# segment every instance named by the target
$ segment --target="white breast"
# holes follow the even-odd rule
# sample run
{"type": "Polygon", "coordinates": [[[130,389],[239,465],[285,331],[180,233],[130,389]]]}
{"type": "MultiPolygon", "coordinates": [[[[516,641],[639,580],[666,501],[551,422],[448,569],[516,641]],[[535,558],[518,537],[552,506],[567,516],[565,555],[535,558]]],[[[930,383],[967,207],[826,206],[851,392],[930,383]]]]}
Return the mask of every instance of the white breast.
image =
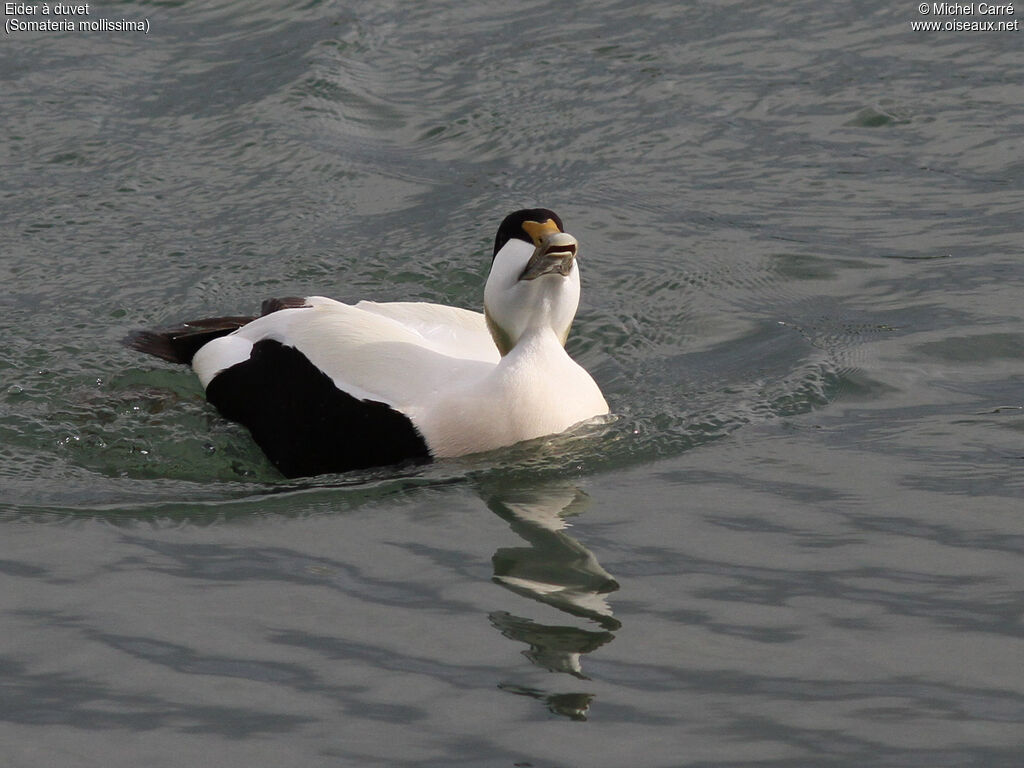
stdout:
{"type": "Polygon", "coordinates": [[[562,431],[585,420],[608,413],[608,406],[597,385],[588,373],[568,356],[554,332],[549,330],[522,341],[483,377],[477,380],[456,382],[436,398],[408,413],[425,438],[433,456],[449,457],[488,450],[562,431]]]}

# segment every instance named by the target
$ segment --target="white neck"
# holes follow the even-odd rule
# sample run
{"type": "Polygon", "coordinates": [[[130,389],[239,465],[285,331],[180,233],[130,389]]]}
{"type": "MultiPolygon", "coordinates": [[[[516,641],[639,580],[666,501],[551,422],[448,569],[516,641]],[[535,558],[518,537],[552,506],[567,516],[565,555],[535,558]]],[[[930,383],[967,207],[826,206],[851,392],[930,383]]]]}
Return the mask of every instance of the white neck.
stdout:
{"type": "Polygon", "coordinates": [[[485,287],[484,302],[488,325],[500,352],[504,355],[524,337],[543,330],[551,330],[563,345],[577,310],[580,294],[580,281],[578,264],[574,263],[568,277],[557,274],[544,275],[532,280],[519,280],[534,250],[531,244],[512,238],[496,255],[485,287]]]}

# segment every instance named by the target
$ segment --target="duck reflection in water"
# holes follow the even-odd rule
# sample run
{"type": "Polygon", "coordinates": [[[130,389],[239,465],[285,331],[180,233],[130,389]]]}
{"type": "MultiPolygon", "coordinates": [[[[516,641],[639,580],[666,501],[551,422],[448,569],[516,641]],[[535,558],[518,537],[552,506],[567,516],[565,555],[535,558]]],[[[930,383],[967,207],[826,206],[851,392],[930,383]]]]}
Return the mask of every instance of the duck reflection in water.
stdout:
{"type": "MultiPolygon", "coordinates": [[[[582,657],[610,642],[621,624],[613,615],[606,597],[619,588],[618,583],[599,563],[593,553],[565,532],[569,525],[566,518],[579,514],[589,503],[589,497],[576,487],[558,486],[507,489],[484,495],[488,507],[504,520],[530,546],[499,548],[493,556],[494,582],[517,594],[553,607],[569,615],[590,620],[599,626],[599,630],[543,623],[505,611],[493,611],[489,617],[492,625],[506,637],[530,646],[523,653],[533,664],[547,671],[567,674],[581,680],[589,679],[582,671],[582,657]]],[[[502,690],[543,700],[552,712],[579,720],[585,719],[593,696],[588,693],[552,693],[536,688],[503,683],[502,690]]]]}

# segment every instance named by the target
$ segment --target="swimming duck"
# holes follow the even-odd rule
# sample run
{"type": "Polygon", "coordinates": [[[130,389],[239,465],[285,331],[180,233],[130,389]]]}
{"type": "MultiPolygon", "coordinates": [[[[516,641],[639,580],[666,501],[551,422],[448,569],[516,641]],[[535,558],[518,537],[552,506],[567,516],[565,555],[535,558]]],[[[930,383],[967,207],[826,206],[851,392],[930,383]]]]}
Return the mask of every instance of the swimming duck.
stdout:
{"type": "Polygon", "coordinates": [[[578,240],[564,231],[560,217],[543,208],[516,211],[503,220],[496,235],[490,272],[484,289],[484,313],[430,303],[361,301],[353,306],[320,296],[266,300],[258,317],[225,317],[186,322],[166,331],[136,331],[123,340],[127,346],[175,363],[191,364],[212,403],[225,417],[245,425],[266,455],[285,476],[294,477],[476,453],[559,432],[608,411],[608,405],[593,378],[565,352],[564,345],[579,302],[578,240]]]}

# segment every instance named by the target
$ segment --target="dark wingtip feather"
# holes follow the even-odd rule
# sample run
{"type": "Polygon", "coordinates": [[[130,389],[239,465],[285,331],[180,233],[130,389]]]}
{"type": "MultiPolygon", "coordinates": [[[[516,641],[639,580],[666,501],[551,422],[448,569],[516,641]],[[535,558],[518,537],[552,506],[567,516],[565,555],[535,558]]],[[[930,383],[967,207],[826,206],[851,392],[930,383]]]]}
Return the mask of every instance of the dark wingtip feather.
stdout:
{"type": "Polygon", "coordinates": [[[300,308],[306,308],[310,306],[305,297],[281,297],[277,298],[270,298],[263,301],[261,307],[261,316],[265,316],[272,313],[283,309],[300,308]]]}
{"type": "Polygon", "coordinates": [[[249,317],[221,317],[190,321],[179,327],[162,331],[138,330],[131,333],[122,340],[123,344],[138,351],[155,356],[173,363],[190,364],[195,353],[208,342],[218,337],[226,335],[251,322],[255,318],[249,317]]]}
{"type": "MultiPolygon", "coordinates": [[[[160,331],[136,330],[121,340],[124,345],[137,351],[152,355],[173,363],[190,364],[195,353],[209,341],[237,330],[256,318],[245,316],[230,316],[189,321],[178,327],[160,331]]],[[[269,298],[262,303],[261,317],[283,309],[301,308],[310,306],[304,297],[269,298]]]]}
{"type": "Polygon", "coordinates": [[[171,334],[145,330],[136,330],[124,337],[120,342],[127,347],[143,353],[152,355],[173,363],[190,363],[192,359],[186,360],[181,360],[172,342],[171,334]]]}

